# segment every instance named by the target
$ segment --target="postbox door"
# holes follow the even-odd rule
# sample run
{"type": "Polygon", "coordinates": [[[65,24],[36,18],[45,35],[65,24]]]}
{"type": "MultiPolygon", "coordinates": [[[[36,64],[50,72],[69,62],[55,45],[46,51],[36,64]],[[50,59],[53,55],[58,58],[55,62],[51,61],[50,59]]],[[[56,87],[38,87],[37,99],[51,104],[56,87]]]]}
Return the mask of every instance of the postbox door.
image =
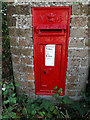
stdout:
{"type": "Polygon", "coordinates": [[[60,84],[60,71],[61,55],[61,45],[54,45],[56,44],[52,45],[54,44],[50,45],[48,44],[46,45],[40,45],[40,59],[41,57],[40,66],[40,80],[41,78],[40,83],[41,81],[40,86],[40,90],[43,91],[43,90],[46,91],[46,89],[49,93],[52,89],[53,91],[53,89],[56,85],[59,90],[60,84]]]}

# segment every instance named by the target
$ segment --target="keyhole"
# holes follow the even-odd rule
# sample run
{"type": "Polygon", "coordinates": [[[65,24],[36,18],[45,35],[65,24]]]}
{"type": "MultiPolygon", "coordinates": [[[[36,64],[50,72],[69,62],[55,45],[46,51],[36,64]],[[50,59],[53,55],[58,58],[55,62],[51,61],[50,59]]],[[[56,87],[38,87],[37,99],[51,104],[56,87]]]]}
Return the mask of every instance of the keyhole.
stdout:
{"type": "Polygon", "coordinates": [[[44,73],[45,74],[46,74],[45,70],[44,73]]]}

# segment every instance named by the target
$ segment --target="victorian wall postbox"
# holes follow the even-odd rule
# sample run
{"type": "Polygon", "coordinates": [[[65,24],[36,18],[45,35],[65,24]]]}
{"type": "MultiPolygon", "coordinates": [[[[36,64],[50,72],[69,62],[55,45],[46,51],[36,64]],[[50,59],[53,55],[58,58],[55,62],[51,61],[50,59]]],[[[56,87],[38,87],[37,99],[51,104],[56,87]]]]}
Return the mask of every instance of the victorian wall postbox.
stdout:
{"type": "Polygon", "coordinates": [[[60,95],[64,95],[65,89],[66,70],[67,64],[68,45],[69,36],[70,20],[70,16],[71,8],[69,7],[34,7],[32,8],[33,16],[33,34],[34,52],[34,63],[35,81],[35,93],[38,95],[51,95],[55,93],[59,88],[61,88],[63,89],[63,93],[60,95]],[[53,90],[53,88],[56,87],[57,85],[57,90],[53,90]],[[52,90],[54,91],[52,93],[51,90],[52,90]]]}

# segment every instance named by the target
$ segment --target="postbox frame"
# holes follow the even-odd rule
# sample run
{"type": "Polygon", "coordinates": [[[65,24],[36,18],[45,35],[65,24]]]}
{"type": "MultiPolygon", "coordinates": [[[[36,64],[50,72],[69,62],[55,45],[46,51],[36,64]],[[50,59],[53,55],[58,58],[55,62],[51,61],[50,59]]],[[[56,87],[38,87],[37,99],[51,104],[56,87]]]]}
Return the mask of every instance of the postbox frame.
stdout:
{"type": "MultiPolygon", "coordinates": [[[[70,23],[71,8],[72,7],[32,7],[32,19],[33,21],[32,22],[34,26],[34,10],[38,10],[42,8],[43,10],[46,9],[44,10],[49,9],[47,10],[52,9],[67,9],[68,11],[68,23],[67,30],[66,41],[66,45],[65,58],[64,63],[65,61],[64,68],[63,73],[64,71],[63,76],[64,81],[60,81],[60,88],[63,88],[63,93],[59,95],[63,96],[65,93],[65,89],[66,75],[67,62],[68,50],[69,37],[70,23]]],[[[39,79],[38,81],[37,76],[39,76],[39,74],[37,70],[37,66],[36,53],[36,45],[35,40],[36,42],[35,37],[34,31],[35,32],[34,27],[33,26],[33,39],[34,53],[34,67],[35,81],[35,94],[38,95],[52,95],[56,92],[58,91],[50,92],[40,92],[39,89],[39,79]]],[[[46,44],[44,43],[42,42],[42,44],[46,44]]],[[[51,43],[54,44],[54,43],[55,42],[51,43]]],[[[48,43],[49,45],[49,42],[48,43]]]]}

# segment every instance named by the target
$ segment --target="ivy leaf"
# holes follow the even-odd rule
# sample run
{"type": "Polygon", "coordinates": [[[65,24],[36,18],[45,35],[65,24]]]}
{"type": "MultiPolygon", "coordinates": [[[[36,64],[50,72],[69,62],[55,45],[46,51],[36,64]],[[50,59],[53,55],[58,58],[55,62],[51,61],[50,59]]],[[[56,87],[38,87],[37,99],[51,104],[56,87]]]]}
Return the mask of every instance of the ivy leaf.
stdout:
{"type": "Polygon", "coordinates": [[[55,109],[53,112],[53,114],[57,115],[58,114],[58,110],[55,109]]]}
{"type": "Polygon", "coordinates": [[[16,118],[16,113],[15,112],[11,112],[10,114],[11,118],[16,118]]]}
{"type": "Polygon", "coordinates": [[[54,110],[54,106],[50,106],[50,111],[53,111],[54,110]]]}
{"type": "Polygon", "coordinates": [[[36,113],[36,111],[34,110],[31,112],[34,116],[36,113]]]}
{"type": "Polygon", "coordinates": [[[55,86],[54,89],[55,91],[57,88],[57,86],[55,86]]]}
{"type": "Polygon", "coordinates": [[[61,87],[58,91],[58,93],[61,93],[62,95],[63,92],[61,87]]]}
{"type": "Polygon", "coordinates": [[[9,100],[7,100],[2,103],[5,104],[9,103],[9,100]]]}
{"type": "Polygon", "coordinates": [[[16,83],[15,86],[18,87],[21,85],[18,83],[16,83]]]}

